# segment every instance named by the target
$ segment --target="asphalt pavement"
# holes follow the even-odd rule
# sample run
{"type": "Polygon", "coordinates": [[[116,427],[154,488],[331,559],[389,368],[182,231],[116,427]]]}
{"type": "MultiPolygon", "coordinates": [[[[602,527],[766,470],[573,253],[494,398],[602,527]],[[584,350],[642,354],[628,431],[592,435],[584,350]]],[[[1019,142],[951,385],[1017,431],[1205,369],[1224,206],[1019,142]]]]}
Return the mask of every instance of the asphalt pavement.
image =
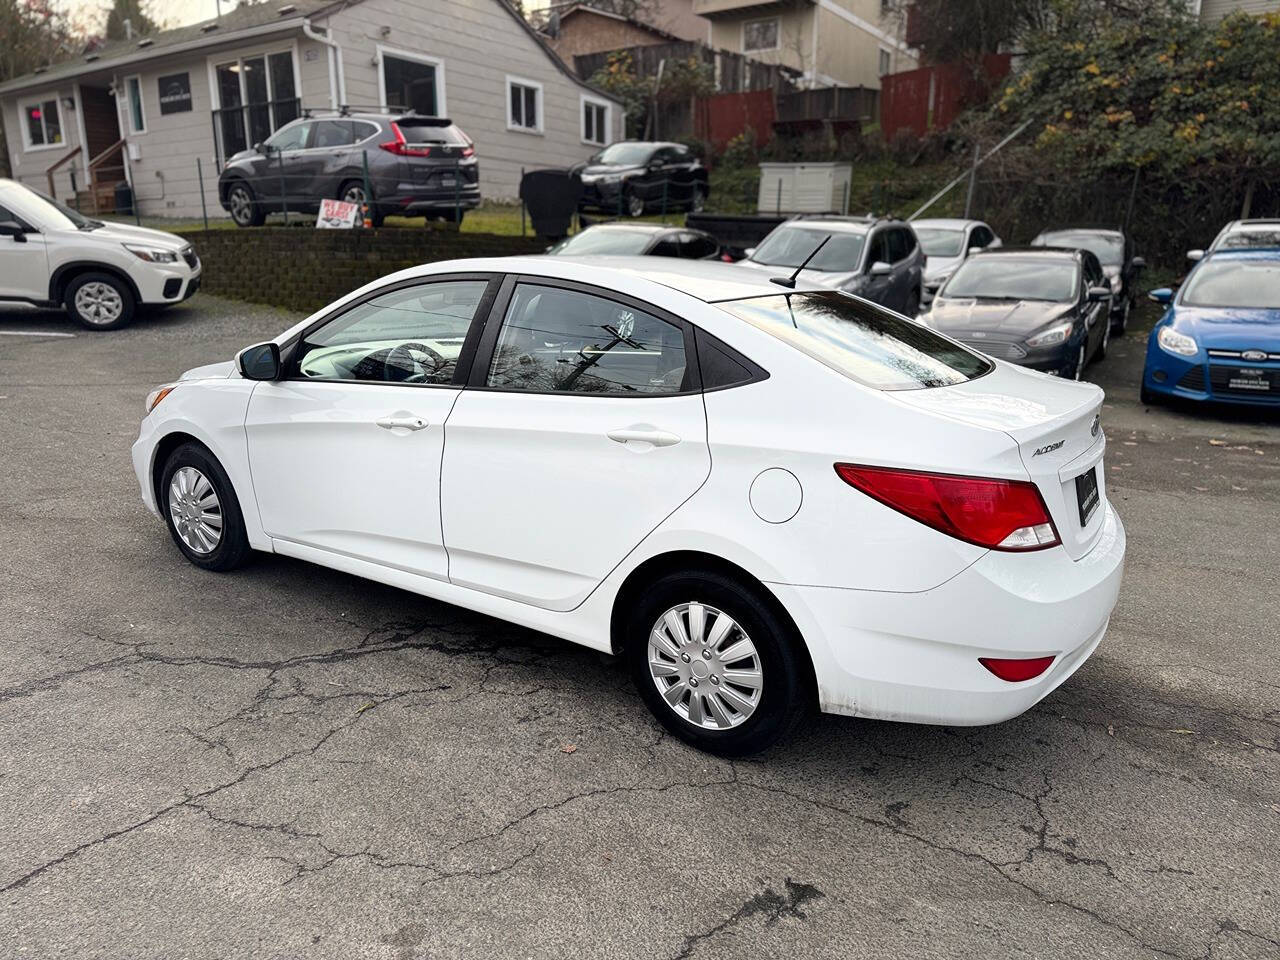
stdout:
{"type": "Polygon", "coordinates": [[[1107,639],[1075,677],[1027,715],[992,728],[936,728],[824,716],[786,746],[752,761],[722,762],[663,735],[615,661],[445,604],[271,555],[232,575],[206,574],[182,560],[163,526],[143,510],[128,455],[148,388],[283,329],[294,315],[203,296],[115,334],[83,333],[55,313],[0,307],[0,957],[99,958],[733,957],[934,958],[1073,957],[1274,958],[1280,955],[1280,419],[1141,406],[1136,393],[1145,336],[1131,333],[1088,376],[1107,387],[1108,489],[1130,533],[1127,575],[1107,639]]]}

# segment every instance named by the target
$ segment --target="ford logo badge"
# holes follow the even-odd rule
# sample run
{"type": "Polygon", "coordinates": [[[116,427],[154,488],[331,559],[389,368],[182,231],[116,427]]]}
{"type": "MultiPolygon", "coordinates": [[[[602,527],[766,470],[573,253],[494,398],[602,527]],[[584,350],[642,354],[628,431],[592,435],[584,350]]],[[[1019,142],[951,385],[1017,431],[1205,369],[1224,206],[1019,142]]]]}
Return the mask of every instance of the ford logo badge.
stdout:
{"type": "Polygon", "coordinates": [[[1244,360],[1256,362],[1266,360],[1268,355],[1265,351],[1253,349],[1243,351],[1241,356],[1244,360]]]}

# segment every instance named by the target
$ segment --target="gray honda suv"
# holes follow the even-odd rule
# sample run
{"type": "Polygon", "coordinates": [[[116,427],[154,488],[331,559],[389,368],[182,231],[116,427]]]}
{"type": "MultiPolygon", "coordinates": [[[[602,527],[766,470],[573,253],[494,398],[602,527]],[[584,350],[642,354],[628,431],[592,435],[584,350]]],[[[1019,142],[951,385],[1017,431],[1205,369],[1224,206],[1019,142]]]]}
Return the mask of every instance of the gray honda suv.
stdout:
{"type": "Polygon", "coordinates": [[[269,139],[231,157],[219,177],[219,201],[239,227],[260,226],[269,212],[316,212],[325,198],[365,202],[365,167],[367,161],[371,221],[377,227],[388,214],[461,221],[464,212],[480,203],[479,167],[473,142],[449,118],[404,114],[341,112],[323,116],[307,115],[280,128],[269,139]]]}

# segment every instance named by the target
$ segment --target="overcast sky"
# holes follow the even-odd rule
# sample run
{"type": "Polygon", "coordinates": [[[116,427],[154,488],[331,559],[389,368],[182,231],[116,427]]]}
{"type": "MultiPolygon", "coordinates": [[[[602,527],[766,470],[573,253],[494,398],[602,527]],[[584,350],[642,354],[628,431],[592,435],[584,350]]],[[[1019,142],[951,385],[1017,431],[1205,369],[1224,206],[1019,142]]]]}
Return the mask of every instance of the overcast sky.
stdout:
{"type": "MultiPolygon", "coordinates": [[[[167,26],[179,26],[214,17],[218,12],[216,0],[158,0],[149,6],[167,26]]],[[[110,7],[109,0],[54,0],[54,6],[67,11],[77,18],[99,28],[105,21],[106,13],[110,7]]],[[[234,8],[236,0],[223,0],[222,9],[224,13],[234,8]]]]}

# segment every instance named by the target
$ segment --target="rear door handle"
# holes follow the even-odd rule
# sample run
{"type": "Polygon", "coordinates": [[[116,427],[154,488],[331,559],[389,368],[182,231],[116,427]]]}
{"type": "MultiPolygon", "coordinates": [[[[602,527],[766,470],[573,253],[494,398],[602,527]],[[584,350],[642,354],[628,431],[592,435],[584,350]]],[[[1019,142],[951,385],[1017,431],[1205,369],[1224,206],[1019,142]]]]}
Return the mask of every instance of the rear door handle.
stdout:
{"type": "Polygon", "coordinates": [[[377,426],[388,430],[401,428],[413,431],[421,430],[428,426],[427,421],[419,417],[408,416],[410,417],[384,417],[375,421],[377,426]]]}
{"type": "Polygon", "coordinates": [[[609,439],[624,444],[632,441],[649,443],[656,447],[664,447],[679,443],[681,438],[675,434],[655,429],[630,428],[609,431],[607,435],[609,439]]]}

